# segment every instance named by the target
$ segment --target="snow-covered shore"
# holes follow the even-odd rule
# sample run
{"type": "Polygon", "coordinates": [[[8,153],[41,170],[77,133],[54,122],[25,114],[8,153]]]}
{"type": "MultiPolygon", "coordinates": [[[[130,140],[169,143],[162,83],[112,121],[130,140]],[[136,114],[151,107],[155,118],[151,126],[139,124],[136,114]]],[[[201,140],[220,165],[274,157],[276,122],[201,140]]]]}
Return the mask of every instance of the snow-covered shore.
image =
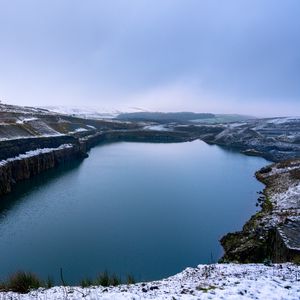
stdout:
{"type": "Polygon", "coordinates": [[[140,283],[132,285],[123,285],[116,287],[91,287],[87,288],[75,287],[54,287],[50,289],[40,289],[23,295],[11,292],[0,293],[0,300],[16,299],[20,300],[37,299],[43,300],[66,299],[72,300],[79,299],[118,299],[122,300],[137,299],[173,299],[223,299],[227,300],[234,299],[296,300],[300,300],[300,266],[286,263],[269,266],[258,264],[226,264],[200,265],[195,268],[188,268],[182,272],[163,280],[151,282],[140,283]]]}

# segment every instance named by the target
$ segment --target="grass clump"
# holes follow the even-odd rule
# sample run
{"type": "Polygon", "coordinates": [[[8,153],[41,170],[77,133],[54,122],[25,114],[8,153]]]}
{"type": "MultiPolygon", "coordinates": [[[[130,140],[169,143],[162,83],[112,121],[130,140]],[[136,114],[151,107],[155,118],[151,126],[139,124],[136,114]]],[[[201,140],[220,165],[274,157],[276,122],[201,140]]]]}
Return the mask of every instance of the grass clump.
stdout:
{"type": "Polygon", "coordinates": [[[134,284],[135,282],[135,280],[133,276],[131,275],[127,275],[125,282],[122,282],[122,279],[115,274],[110,274],[106,271],[105,271],[99,275],[94,282],[94,285],[98,285],[106,287],[111,286],[116,286],[120,285],[124,283],[129,284],[134,284]]]}
{"type": "MultiPolygon", "coordinates": [[[[11,291],[24,294],[34,289],[37,289],[41,287],[50,289],[54,286],[54,282],[53,278],[49,276],[46,280],[42,280],[34,274],[30,272],[19,271],[10,276],[6,281],[0,283],[0,291],[11,291]]],[[[109,287],[110,286],[117,286],[123,284],[135,284],[135,280],[132,275],[128,275],[124,281],[119,277],[115,274],[111,274],[107,271],[103,271],[105,272],[99,274],[97,278],[94,280],[87,278],[84,279],[79,282],[80,286],[83,288],[89,287],[94,285],[97,286],[109,287]]],[[[62,269],[61,271],[61,281],[65,286],[65,282],[62,275],[62,269]]]]}
{"type": "Polygon", "coordinates": [[[7,289],[7,287],[5,283],[4,282],[0,282],[0,293],[2,291],[6,291],[7,289]]]}
{"type": "Polygon", "coordinates": [[[93,281],[91,279],[87,278],[82,280],[81,279],[80,286],[83,288],[89,287],[93,285],[93,281]]]}
{"type": "Polygon", "coordinates": [[[96,285],[100,285],[106,287],[110,285],[110,280],[109,275],[107,271],[102,272],[104,273],[99,274],[99,275],[96,279],[96,285]]]}
{"type": "Polygon", "coordinates": [[[21,293],[27,293],[32,289],[36,289],[45,285],[43,283],[35,274],[28,272],[18,271],[20,272],[17,272],[11,276],[6,284],[6,289],[16,292],[21,293]]]}
{"type": "Polygon", "coordinates": [[[95,282],[95,285],[100,285],[105,287],[112,286],[117,286],[121,284],[122,282],[121,280],[118,276],[114,274],[110,275],[107,271],[105,271],[99,275],[95,282]]]}
{"type": "Polygon", "coordinates": [[[300,266],[300,255],[298,255],[294,257],[293,262],[295,264],[300,266]]]}
{"type": "Polygon", "coordinates": [[[53,287],[54,285],[54,281],[52,277],[48,276],[47,279],[46,284],[45,282],[45,287],[49,289],[53,287]]]}
{"type": "Polygon", "coordinates": [[[129,284],[135,284],[136,282],[134,276],[129,274],[128,276],[127,274],[126,283],[129,284]]]}
{"type": "Polygon", "coordinates": [[[213,290],[217,288],[216,286],[211,285],[206,287],[198,286],[196,289],[199,291],[203,291],[201,292],[207,293],[209,291],[213,290]]]}
{"type": "Polygon", "coordinates": [[[121,284],[121,280],[117,275],[113,274],[110,278],[110,285],[115,286],[117,286],[121,284]]]}
{"type": "Polygon", "coordinates": [[[273,209],[273,205],[269,197],[267,195],[265,199],[265,200],[262,205],[262,207],[263,211],[267,212],[271,212],[273,209]]]}

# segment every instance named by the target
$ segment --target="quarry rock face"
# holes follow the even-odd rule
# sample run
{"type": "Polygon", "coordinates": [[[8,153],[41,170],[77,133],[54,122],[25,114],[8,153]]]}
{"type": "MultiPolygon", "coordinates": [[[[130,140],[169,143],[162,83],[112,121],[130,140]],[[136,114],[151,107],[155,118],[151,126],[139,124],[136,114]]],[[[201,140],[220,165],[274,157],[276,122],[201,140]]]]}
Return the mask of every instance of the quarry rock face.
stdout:
{"type": "Polygon", "coordinates": [[[82,153],[80,150],[79,146],[70,144],[64,144],[56,148],[49,148],[37,149],[16,157],[0,161],[0,195],[2,195],[10,192],[13,186],[18,182],[23,180],[28,179],[43,172],[47,170],[55,167],[68,161],[74,160],[82,157],[82,153]]]}
{"type": "Polygon", "coordinates": [[[4,140],[0,142],[0,161],[5,159],[14,157],[31,150],[45,148],[54,148],[58,147],[63,144],[77,144],[78,140],[75,137],[66,135],[57,135],[59,136],[45,137],[37,137],[21,138],[8,140],[4,140]]]}

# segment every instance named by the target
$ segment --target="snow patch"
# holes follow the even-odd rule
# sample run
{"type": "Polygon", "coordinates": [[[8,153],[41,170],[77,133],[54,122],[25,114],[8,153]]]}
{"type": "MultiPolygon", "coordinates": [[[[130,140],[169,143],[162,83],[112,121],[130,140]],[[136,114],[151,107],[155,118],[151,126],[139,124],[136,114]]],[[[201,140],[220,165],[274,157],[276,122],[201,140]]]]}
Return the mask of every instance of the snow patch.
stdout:
{"type": "MultiPolygon", "coordinates": [[[[20,139],[29,139],[41,137],[42,136],[14,136],[7,138],[8,137],[0,138],[0,141],[17,140],[20,139]]],[[[42,137],[50,137],[63,136],[66,134],[58,133],[59,132],[52,134],[43,134],[42,137]]]]}
{"type": "Polygon", "coordinates": [[[287,173],[293,170],[298,169],[299,169],[300,165],[299,167],[299,164],[298,164],[294,166],[290,166],[285,168],[273,168],[271,172],[269,174],[270,176],[280,174],[287,173]]]}
{"type": "Polygon", "coordinates": [[[162,131],[169,131],[172,129],[168,129],[170,128],[163,126],[165,125],[147,125],[149,126],[145,126],[144,129],[147,130],[162,131]]]}
{"type": "Polygon", "coordinates": [[[70,134],[78,133],[81,132],[85,132],[89,130],[85,128],[76,128],[75,130],[67,132],[70,134]]]}
{"type": "Polygon", "coordinates": [[[111,110],[103,107],[79,106],[46,106],[42,108],[44,108],[53,112],[54,112],[66,115],[75,116],[87,119],[111,119],[117,116],[120,112],[116,110],[111,110]]]}
{"type": "Polygon", "coordinates": [[[83,128],[78,128],[73,131],[75,132],[83,132],[88,130],[84,128],[83,128]]]}
{"type": "Polygon", "coordinates": [[[15,122],[18,124],[23,124],[29,122],[39,120],[37,118],[33,117],[29,118],[18,118],[20,119],[15,122]]]}
{"type": "Polygon", "coordinates": [[[300,117],[285,117],[283,118],[277,118],[271,119],[266,121],[266,123],[273,124],[282,124],[291,122],[295,121],[299,121],[300,117]]]}
{"type": "Polygon", "coordinates": [[[288,190],[282,193],[279,193],[272,196],[272,202],[276,205],[275,210],[298,209],[300,209],[300,183],[296,183],[298,184],[289,187],[288,190]]]}

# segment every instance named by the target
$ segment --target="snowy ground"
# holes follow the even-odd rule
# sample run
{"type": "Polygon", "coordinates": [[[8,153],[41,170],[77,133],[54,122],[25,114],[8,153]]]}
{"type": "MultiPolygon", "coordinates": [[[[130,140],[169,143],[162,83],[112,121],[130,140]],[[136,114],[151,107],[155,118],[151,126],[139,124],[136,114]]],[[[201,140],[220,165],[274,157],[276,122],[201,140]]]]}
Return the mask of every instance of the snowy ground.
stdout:
{"type": "Polygon", "coordinates": [[[283,167],[281,163],[270,165],[270,171],[259,175],[261,178],[266,179],[272,182],[267,189],[267,193],[270,200],[272,204],[272,213],[267,217],[270,219],[276,220],[277,223],[282,222],[288,217],[294,216],[300,218],[300,178],[297,178],[297,175],[292,176],[292,172],[300,170],[300,160],[299,159],[287,162],[286,161],[286,166],[283,167]]]}
{"type": "Polygon", "coordinates": [[[143,299],[204,299],[214,299],[235,300],[239,299],[292,300],[300,300],[300,266],[289,264],[274,265],[269,267],[259,264],[250,264],[246,265],[236,264],[216,264],[214,265],[200,265],[196,268],[189,268],[176,275],[160,281],[152,282],[140,283],[133,285],[122,285],[118,287],[92,287],[83,289],[79,287],[56,287],[49,289],[41,289],[22,295],[10,292],[6,293],[0,293],[0,300],[13,299],[23,300],[28,299],[68,299],[72,300],[79,299],[116,299],[125,300],[134,299],[138,300],[143,299]]]}

